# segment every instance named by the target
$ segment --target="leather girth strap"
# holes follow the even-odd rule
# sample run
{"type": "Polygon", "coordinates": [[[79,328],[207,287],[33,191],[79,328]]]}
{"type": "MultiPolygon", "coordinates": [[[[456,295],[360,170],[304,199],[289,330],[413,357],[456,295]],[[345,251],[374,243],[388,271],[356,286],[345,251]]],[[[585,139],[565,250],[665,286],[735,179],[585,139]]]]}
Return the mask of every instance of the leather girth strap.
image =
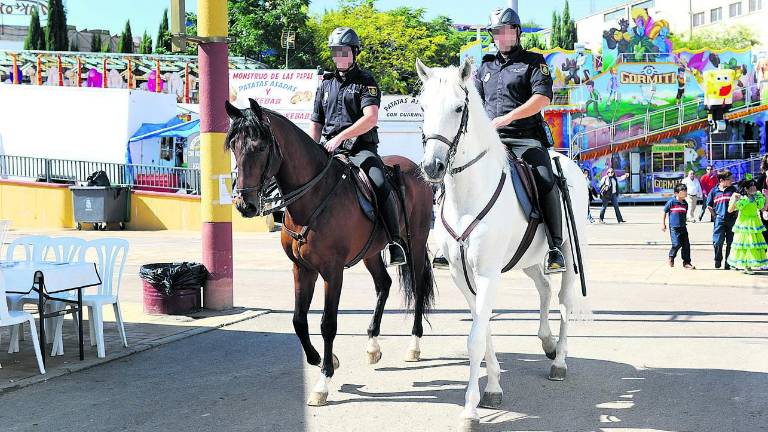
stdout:
{"type": "Polygon", "coordinates": [[[482,210],[475,218],[473,222],[467,227],[461,235],[458,235],[450,226],[445,219],[444,214],[444,206],[441,207],[441,218],[443,225],[451,236],[459,243],[460,252],[461,256],[463,271],[468,288],[476,296],[476,292],[473,287],[468,274],[465,255],[466,253],[465,249],[466,241],[476,227],[490,211],[497,201],[503,188],[506,178],[506,173],[502,172],[501,178],[491,199],[482,210]]]}
{"type": "MultiPolygon", "coordinates": [[[[441,220],[447,231],[459,245],[463,273],[469,290],[473,295],[477,294],[471,282],[468,272],[466,260],[466,241],[476,227],[490,211],[498,199],[503,188],[506,178],[506,173],[503,172],[498,185],[491,199],[470,225],[469,225],[460,236],[452,229],[445,219],[442,207],[441,210],[441,220]]],[[[502,269],[502,273],[509,271],[516,265],[531,245],[536,233],[537,228],[541,221],[540,211],[534,217],[530,218],[522,239],[509,263],[502,269]]],[[[528,169],[525,165],[512,162],[512,167],[517,170],[523,180],[523,183],[527,193],[535,201],[534,206],[538,208],[538,194],[535,183],[532,180],[533,177],[522,171],[528,169]]]]}

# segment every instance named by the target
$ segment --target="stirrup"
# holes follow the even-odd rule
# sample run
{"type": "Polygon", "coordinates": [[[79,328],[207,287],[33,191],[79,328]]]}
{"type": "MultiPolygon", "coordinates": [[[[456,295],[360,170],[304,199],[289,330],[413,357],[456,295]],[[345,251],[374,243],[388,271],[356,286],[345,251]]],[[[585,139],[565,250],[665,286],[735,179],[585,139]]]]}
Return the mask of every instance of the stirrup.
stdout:
{"type": "Polygon", "coordinates": [[[407,256],[403,247],[400,243],[396,241],[392,241],[382,251],[382,258],[386,266],[400,266],[408,264],[407,260],[407,256]],[[399,255],[401,259],[393,262],[391,248],[396,247],[399,253],[394,254],[399,255]]]}
{"type": "Polygon", "coordinates": [[[564,256],[561,251],[557,248],[553,248],[548,250],[545,262],[544,271],[545,275],[546,274],[562,273],[566,271],[565,261],[564,256]],[[562,265],[554,261],[550,261],[550,256],[553,252],[558,254],[558,257],[561,258],[562,265]]]}

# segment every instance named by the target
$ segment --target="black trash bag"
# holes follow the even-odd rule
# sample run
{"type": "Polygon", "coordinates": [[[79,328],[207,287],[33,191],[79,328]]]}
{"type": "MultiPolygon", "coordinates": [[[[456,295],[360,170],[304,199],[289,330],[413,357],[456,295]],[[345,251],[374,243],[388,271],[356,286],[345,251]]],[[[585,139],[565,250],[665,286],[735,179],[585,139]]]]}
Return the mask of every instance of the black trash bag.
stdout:
{"type": "Polygon", "coordinates": [[[100,171],[96,171],[86,178],[87,186],[103,186],[110,187],[111,183],[109,178],[105,171],[101,170],[100,171]]]}
{"type": "Polygon", "coordinates": [[[160,263],[143,265],[140,269],[140,277],[152,285],[153,287],[167,296],[172,296],[177,290],[190,289],[198,289],[204,286],[209,273],[203,264],[183,262],[181,263],[160,263]]]}

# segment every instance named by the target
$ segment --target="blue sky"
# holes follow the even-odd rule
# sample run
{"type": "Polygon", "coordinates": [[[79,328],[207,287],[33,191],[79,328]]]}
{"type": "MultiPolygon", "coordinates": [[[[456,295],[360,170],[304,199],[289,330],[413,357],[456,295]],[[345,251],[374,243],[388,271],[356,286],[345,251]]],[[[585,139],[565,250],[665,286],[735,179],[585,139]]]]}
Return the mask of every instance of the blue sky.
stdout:
{"type": "MultiPolygon", "coordinates": [[[[141,35],[145,29],[150,32],[154,41],[164,8],[169,6],[169,0],[65,0],[65,5],[68,11],[68,23],[75,25],[80,29],[90,29],[99,28],[108,30],[114,34],[122,31],[127,19],[131,19],[132,31],[135,36],[141,35]]],[[[401,0],[377,0],[377,6],[384,10],[402,6],[426,8],[428,18],[440,15],[447,15],[457,23],[470,24],[485,23],[489,12],[493,7],[506,5],[506,0],[474,0],[469,8],[467,0],[441,0],[437,1],[401,0]]],[[[552,11],[556,9],[561,11],[565,0],[519,0],[520,15],[524,21],[532,19],[546,27],[550,24],[552,11]]],[[[570,8],[576,18],[589,14],[591,0],[570,0],[570,8]]],[[[320,14],[326,9],[334,9],[339,0],[311,0],[310,12],[320,14]]],[[[592,0],[597,11],[619,4],[624,0],[592,0]]],[[[4,17],[5,24],[28,24],[28,18],[16,17],[4,17]]],[[[187,10],[196,11],[198,0],[187,0],[186,5],[187,10]]]]}

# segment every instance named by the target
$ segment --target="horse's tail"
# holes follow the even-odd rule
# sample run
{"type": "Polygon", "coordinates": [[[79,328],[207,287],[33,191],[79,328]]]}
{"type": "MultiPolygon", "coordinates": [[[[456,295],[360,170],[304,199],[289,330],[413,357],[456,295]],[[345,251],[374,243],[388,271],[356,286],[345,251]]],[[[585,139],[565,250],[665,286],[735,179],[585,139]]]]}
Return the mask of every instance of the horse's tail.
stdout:
{"type": "Polygon", "coordinates": [[[407,309],[421,312],[426,319],[427,315],[432,311],[435,298],[435,283],[427,247],[423,248],[423,257],[414,257],[406,265],[398,266],[398,275],[403,292],[407,309]]]}

